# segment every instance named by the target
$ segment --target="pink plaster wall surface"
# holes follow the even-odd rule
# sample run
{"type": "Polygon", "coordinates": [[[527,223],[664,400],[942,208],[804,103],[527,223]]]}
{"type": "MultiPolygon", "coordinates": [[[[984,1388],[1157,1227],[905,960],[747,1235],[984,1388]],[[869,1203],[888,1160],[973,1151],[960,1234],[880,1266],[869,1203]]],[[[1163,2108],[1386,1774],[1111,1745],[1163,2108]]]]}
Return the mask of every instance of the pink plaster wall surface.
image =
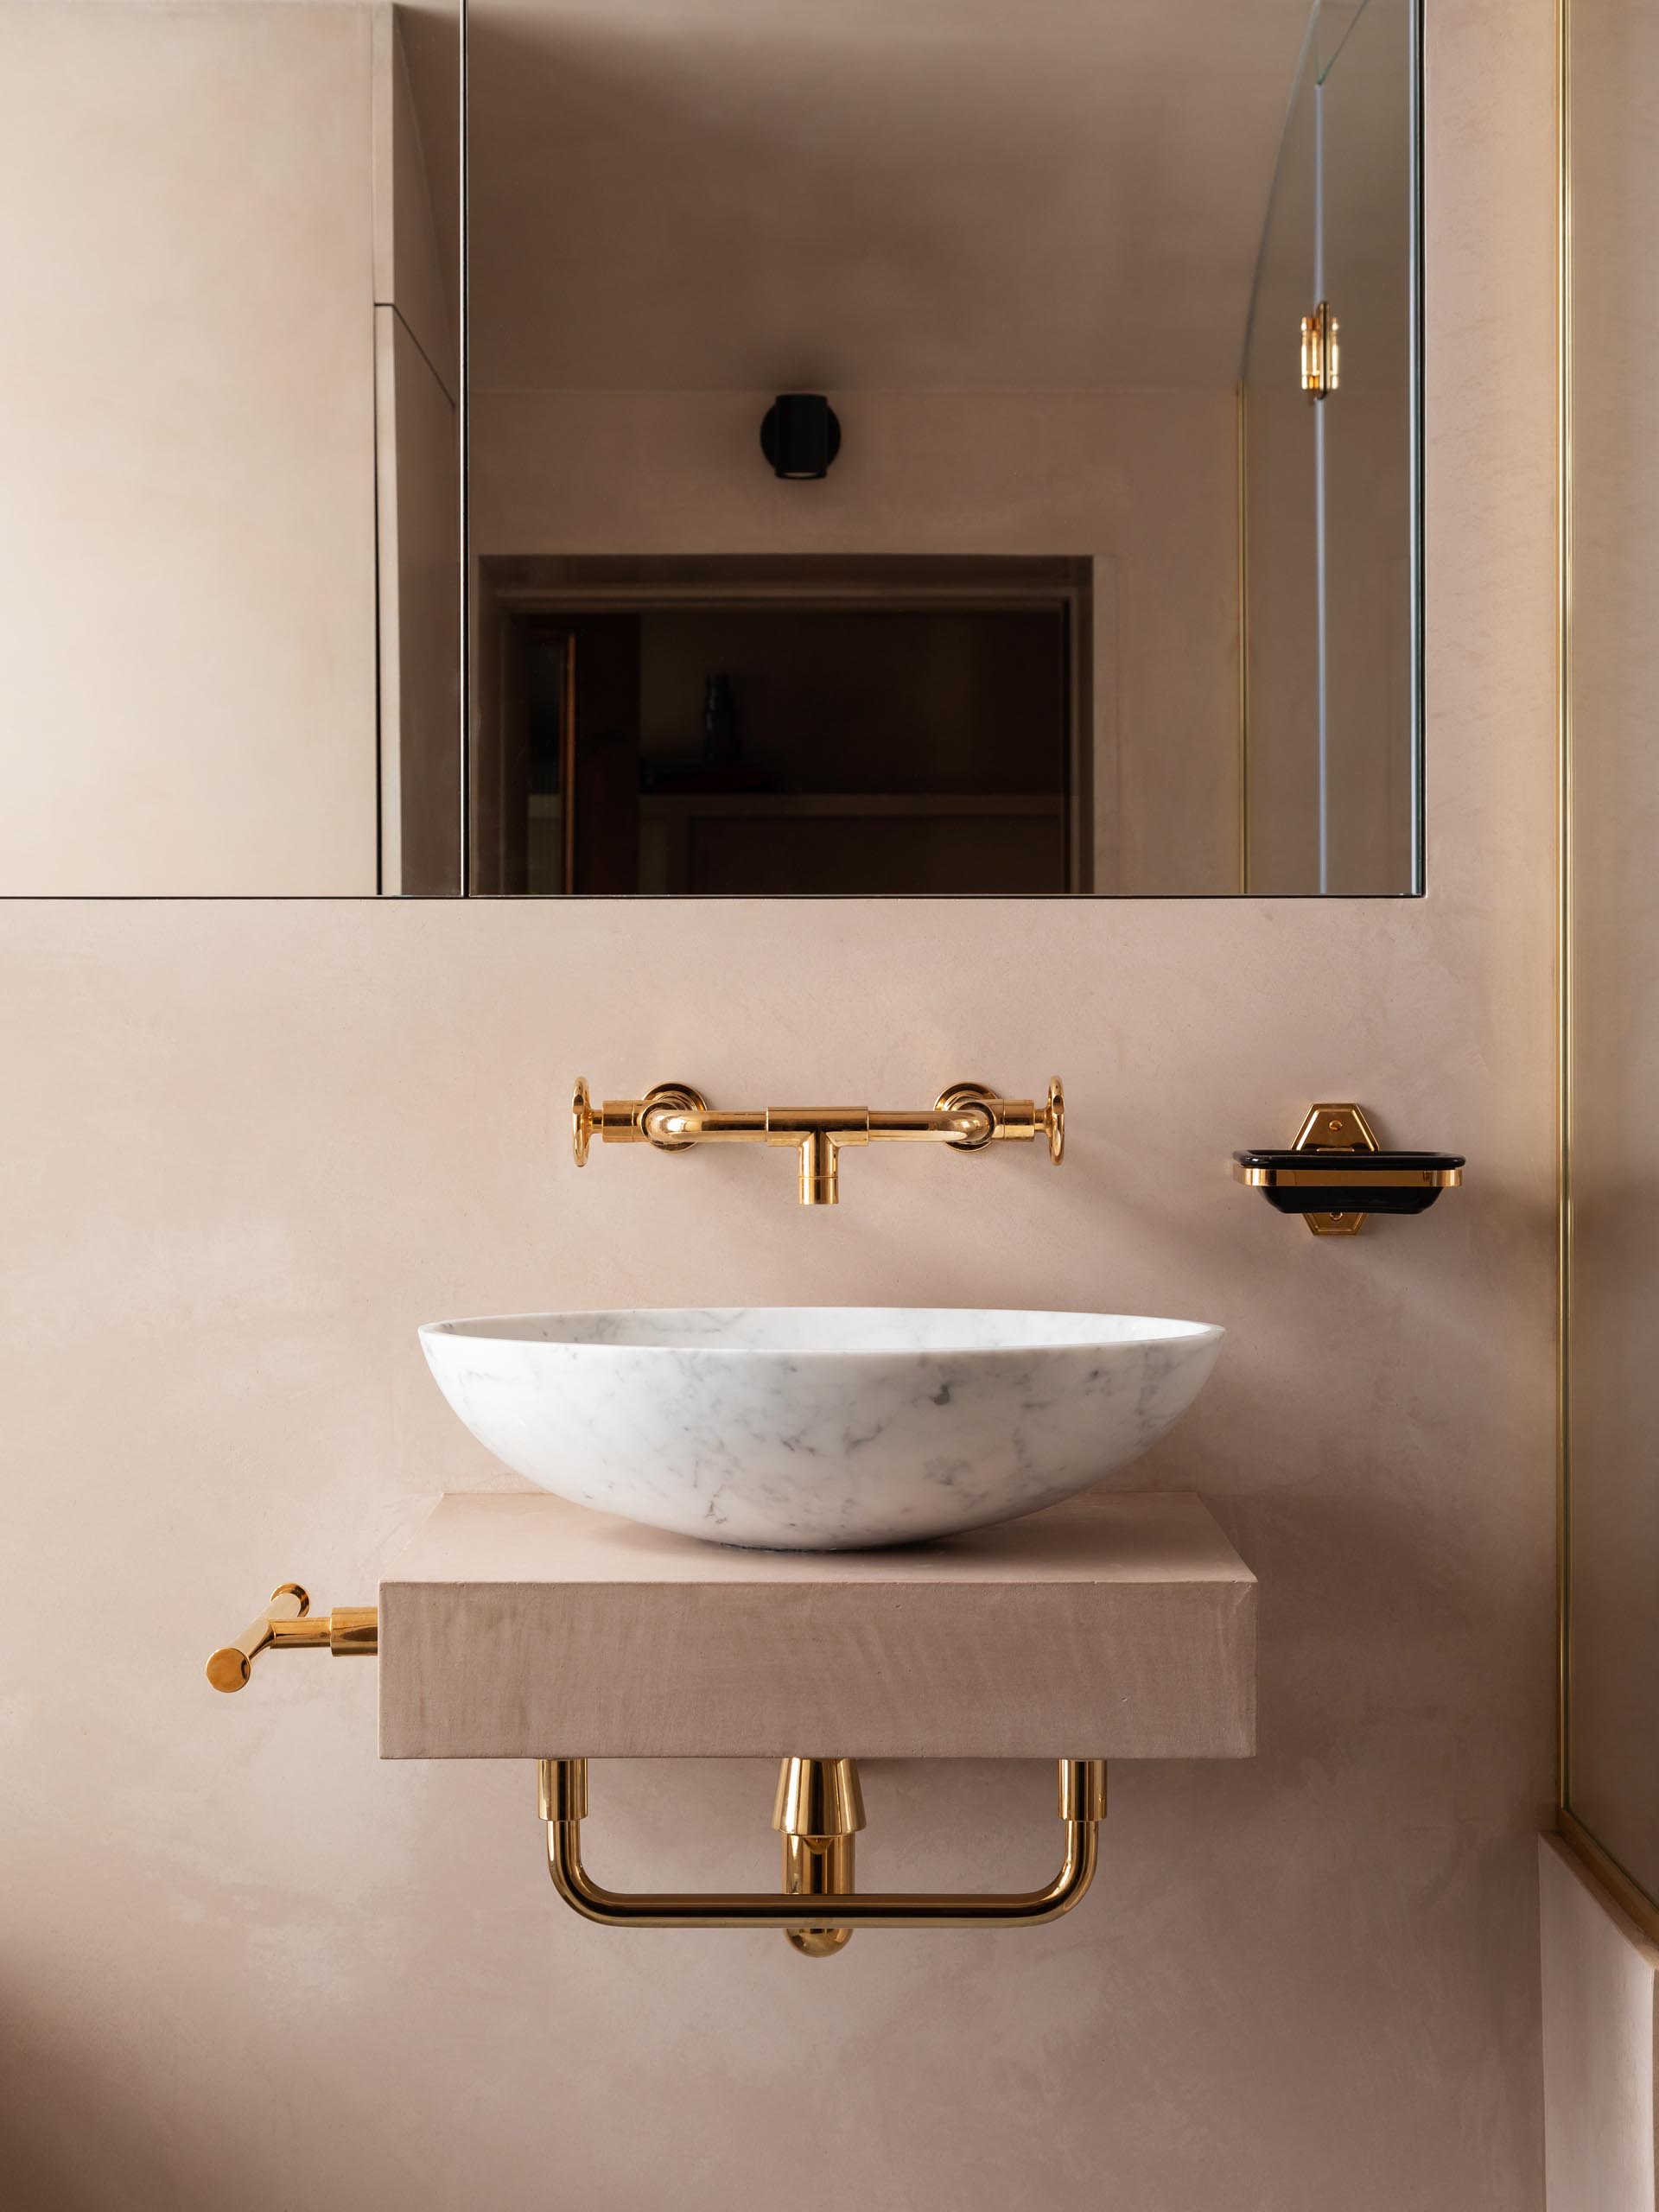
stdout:
{"type": "MultiPolygon", "coordinates": [[[[458,2206],[745,2212],[778,2200],[995,2211],[1055,2200],[1185,2212],[1539,2212],[1542,2184],[1534,1834],[1550,1791],[1552,1590],[1553,19],[1546,0],[1439,0],[1430,8],[1429,895],[1423,902],[850,904],[13,903],[0,908],[8,1478],[0,1495],[8,1816],[0,1827],[7,2183],[28,2212],[452,2211],[458,2206]],[[861,1935],[842,1959],[808,1965],[774,1935],[604,1933],[569,1916],[548,1893],[528,1768],[378,1764],[372,1671],[302,1655],[270,1663],[240,1699],[214,1697],[200,1662],[278,1579],[359,1600],[437,1491],[502,1484],[425,1376],[412,1331],[435,1315],[570,1304],[875,1299],[1111,1306],[1222,1321],[1232,1336],[1211,1390],[1145,1466],[1148,1483],[1201,1491],[1261,1582],[1258,1757],[1120,1768],[1095,1893],[1055,1929],[999,1936],[861,1935]],[[798,1210],[785,1163],[741,1151],[568,1160],[563,1106],[578,1069],[613,1094],[674,1075],[738,1103],[825,1090],[902,1104],[967,1075],[1024,1090],[1059,1069],[1073,1103],[1068,1162],[877,1154],[849,1163],[837,1212],[798,1210]],[[1468,1186],[1421,1219],[1319,1243],[1228,1181],[1234,1146],[1276,1140],[1319,1096],[1363,1100],[1390,1141],[1466,1151],[1468,1186]]],[[[1046,1766],[873,1765],[863,1878],[1017,1885],[1046,1873],[1053,1827],[1046,1766]]],[[[769,1771],[721,1763],[606,1769],[589,1853],[601,1879],[709,1885],[772,1879],[769,1771]]]]}
{"type": "Polygon", "coordinates": [[[1540,1839],[1541,1968],[1547,2150],[1547,2212],[1655,2212],[1655,2092],[1659,1955],[1558,1837],[1540,1839]]]}

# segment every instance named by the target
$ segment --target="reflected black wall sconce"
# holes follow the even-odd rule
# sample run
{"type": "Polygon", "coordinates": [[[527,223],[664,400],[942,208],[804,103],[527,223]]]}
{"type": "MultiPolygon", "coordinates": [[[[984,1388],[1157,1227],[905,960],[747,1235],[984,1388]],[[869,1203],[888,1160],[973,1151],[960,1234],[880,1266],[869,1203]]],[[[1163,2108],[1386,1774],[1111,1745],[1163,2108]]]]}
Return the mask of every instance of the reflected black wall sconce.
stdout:
{"type": "Polygon", "coordinates": [[[841,448],[841,427],[837,417],[823,394],[793,393],[779,395],[763,419],[760,432],[761,449],[777,477],[788,480],[812,480],[825,478],[841,448]]]}

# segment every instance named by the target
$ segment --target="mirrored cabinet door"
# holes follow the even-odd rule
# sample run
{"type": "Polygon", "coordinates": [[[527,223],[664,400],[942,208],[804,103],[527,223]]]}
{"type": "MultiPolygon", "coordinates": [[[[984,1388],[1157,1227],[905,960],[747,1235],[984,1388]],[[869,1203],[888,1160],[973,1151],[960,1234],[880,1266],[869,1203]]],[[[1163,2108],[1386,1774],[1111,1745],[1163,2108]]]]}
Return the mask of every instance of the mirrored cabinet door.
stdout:
{"type": "Polygon", "coordinates": [[[358,0],[35,0],[0,13],[0,213],[15,334],[1,363],[0,895],[1407,895],[1421,889],[1419,0],[913,0],[900,35],[872,1],[358,0]]]}
{"type": "Polygon", "coordinates": [[[1417,16],[1410,0],[1097,8],[919,0],[899,40],[868,7],[725,0],[690,16],[643,0],[472,0],[469,37],[473,889],[492,894],[1408,894],[1421,887],[1417,571],[1417,16]]]}

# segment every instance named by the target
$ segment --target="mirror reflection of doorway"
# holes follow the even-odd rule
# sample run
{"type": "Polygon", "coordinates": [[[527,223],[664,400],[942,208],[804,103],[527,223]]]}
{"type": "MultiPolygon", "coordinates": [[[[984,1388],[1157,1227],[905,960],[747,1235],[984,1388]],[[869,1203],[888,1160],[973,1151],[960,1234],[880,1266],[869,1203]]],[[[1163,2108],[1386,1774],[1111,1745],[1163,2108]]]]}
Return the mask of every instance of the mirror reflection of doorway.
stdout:
{"type": "Polygon", "coordinates": [[[708,895],[1058,893],[1092,888],[1092,779],[1078,639],[1086,627],[1086,561],[766,561],[485,563],[483,635],[489,639],[473,757],[477,887],[500,893],[708,895]]]}

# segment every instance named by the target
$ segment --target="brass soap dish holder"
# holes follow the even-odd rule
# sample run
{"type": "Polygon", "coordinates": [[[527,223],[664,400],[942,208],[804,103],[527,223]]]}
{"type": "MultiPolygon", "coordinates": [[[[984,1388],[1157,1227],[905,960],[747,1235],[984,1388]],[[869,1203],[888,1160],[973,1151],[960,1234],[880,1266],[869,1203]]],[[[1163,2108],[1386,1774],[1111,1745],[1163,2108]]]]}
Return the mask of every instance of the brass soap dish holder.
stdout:
{"type": "Polygon", "coordinates": [[[1443,1190],[1460,1185],[1465,1157],[1445,1153],[1381,1148],[1363,1109],[1353,1103],[1314,1104],[1291,1148],[1242,1150],[1234,1154],[1233,1177],[1246,1186],[1261,1191],[1276,1211],[1302,1217],[1315,1236],[1351,1236],[1359,1233],[1369,1213],[1416,1215],[1433,1205],[1443,1190]]]}

